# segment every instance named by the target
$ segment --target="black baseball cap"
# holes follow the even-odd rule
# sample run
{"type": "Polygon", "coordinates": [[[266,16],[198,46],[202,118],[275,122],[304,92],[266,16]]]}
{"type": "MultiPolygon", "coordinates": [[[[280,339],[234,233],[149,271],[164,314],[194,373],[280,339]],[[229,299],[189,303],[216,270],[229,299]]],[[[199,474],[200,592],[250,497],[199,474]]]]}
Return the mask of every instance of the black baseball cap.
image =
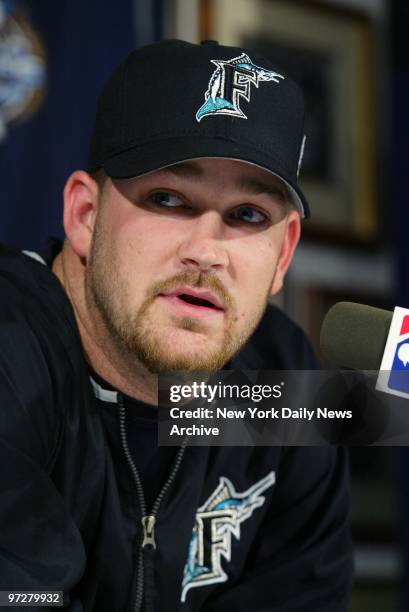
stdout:
{"type": "Polygon", "coordinates": [[[299,86],[281,70],[258,53],[240,48],[219,45],[216,41],[204,41],[199,45],[177,40],[166,40],[133,50],[118,67],[104,88],[99,98],[95,126],[91,143],[88,171],[92,172],[102,168],[110,178],[131,178],[184,161],[203,158],[221,158],[245,161],[271,172],[285,183],[291,198],[303,217],[309,217],[309,208],[305,197],[298,185],[298,176],[304,148],[304,100],[299,86]]]}

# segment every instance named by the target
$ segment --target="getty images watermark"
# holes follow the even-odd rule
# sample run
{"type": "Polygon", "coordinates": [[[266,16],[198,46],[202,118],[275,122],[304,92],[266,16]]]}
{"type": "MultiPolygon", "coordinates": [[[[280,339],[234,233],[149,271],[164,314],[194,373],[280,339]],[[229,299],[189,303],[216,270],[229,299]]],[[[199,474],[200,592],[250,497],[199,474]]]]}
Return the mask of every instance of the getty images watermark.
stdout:
{"type": "Polygon", "coordinates": [[[395,434],[400,436],[399,444],[409,444],[409,416],[402,413],[402,407],[391,405],[390,398],[375,390],[376,376],[375,372],[303,371],[253,371],[234,370],[220,372],[215,375],[183,373],[159,376],[159,421],[158,436],[160,445],[180,446],[185,440],[189,445],[208,446],[243,446],[355,444],[386,444],[395,434]],[[403,415],[407,423],[402,427],[401,419],[403,415]],[[404,431],[407,438],[407,443],[402,437],[404,431]]]}

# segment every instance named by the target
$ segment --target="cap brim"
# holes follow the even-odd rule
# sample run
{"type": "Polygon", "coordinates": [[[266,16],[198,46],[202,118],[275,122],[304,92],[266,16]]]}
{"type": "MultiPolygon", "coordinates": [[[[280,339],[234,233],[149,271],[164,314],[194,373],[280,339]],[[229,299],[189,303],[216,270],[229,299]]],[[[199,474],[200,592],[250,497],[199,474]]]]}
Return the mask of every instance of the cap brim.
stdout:
{"type": "Polygon", "coordinates": [[[302,218],[308,218],[310,214],[307,200],[295,181],[284,170],[278,160],[274,160],[271,156],[262,153],[249,146],[218,138],[196,138],[188,137],[151,142],[136,148],[134,147],[119,153],[105,160],[102,165],[107,175],[111,178],[121,179],[134,178],[175,164],[194,159],[209,158],[236,160],[248,163],[268,171],[284,182],[294,203],[302,218]]]}

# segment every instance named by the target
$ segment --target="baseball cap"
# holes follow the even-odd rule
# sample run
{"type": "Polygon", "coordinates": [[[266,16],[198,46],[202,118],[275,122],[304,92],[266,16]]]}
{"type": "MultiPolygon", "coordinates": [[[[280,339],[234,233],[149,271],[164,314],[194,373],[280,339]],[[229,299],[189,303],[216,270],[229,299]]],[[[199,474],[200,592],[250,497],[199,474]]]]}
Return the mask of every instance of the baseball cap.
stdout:
{"type": "Polygon", "coordinates": [[[200,45],[178,40],[167,40],[133,50],[118,67],[99,96],[95,125],[91,143],[88,170],[92,172],[102,168],[109,177],[116,179],[136,177],[184,161],[203,158],[223,158],[243,161],[267,170],[282,180],[302,217],[309,217],[308,203],[298,184],[298,178],[304,147],[304,97],[297,84],[281,70],[256,52],[237,47],[223,46],[214,41],[203,41],[200,45]]]}

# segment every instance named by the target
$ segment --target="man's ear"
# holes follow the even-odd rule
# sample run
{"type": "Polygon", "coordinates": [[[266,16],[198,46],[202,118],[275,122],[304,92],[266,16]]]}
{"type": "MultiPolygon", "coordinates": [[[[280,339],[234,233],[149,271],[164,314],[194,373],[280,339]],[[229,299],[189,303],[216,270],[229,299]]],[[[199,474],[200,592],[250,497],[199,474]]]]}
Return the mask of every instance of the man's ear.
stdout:
{"type": "Polygon", "coordinates": [[[89,252],[99,200],[99,188],[97,183],[90,175],[83,171],[76,171],[67,180],[64,190],[64,226],[66,235],[74,252],[81,258],[86,258],[89,252]]]}
{"type": "Polygon", "coordinates": [[[272,284],[271,293],[273,296],[282,288],[284,277],[292,260],[295,249],[299,241],[301,230],[300,218],[299,213],[292,209],[286,218],[285,223],[286,223],[284,235],[280,251],[275,277],[272,284]]]}

